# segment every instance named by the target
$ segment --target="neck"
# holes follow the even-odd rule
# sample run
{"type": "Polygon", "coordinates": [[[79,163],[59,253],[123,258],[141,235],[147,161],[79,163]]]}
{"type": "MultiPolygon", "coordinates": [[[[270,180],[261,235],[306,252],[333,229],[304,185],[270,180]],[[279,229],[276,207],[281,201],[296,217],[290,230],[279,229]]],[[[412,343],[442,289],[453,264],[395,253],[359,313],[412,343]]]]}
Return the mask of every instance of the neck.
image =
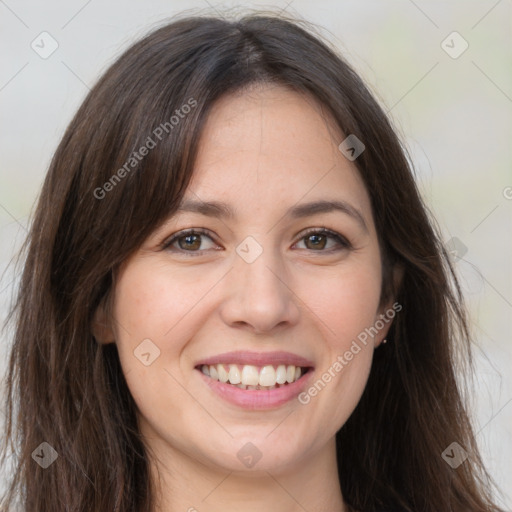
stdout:
{"type": "Polygon", "coordinates": [[[338,479],[334,436],[322,449],[292,468],[277,468],[272,471],[258,471],[236,472],[218,467],[207,466],[165,443],[153,439],[150,446],[150,457],[151,473],[156,494],[156,505],[155,512],[240,512],[259,512],[263,511],[280,512],[348,512],[348,508],[344,505],[338,479]]]}

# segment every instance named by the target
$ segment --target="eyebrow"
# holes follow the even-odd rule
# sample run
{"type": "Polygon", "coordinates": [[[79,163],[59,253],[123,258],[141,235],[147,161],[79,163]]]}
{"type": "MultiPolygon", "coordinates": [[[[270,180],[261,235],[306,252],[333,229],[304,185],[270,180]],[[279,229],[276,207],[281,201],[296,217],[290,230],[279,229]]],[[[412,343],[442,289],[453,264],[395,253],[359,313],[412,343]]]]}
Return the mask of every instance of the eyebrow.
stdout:
{"type": "MultiPolygon", "coordinates": [[[[293,206],[285,213],[284,217],[289,217],[295,219],[303,218],[314,215],[324,213],[329,213],[335,211],[339,211],[348,215],[358,222],[365,231],[368,232],[368,228],[361,212],[356,208],[347,202],[340,200],[318,200],[293,206]]],[[[227,203],[216,201],[197,201],[188,199],[181,202],[176,213],[186,212],[197,213],[205,216],[223,219],[233,219],[236,215],[232,208],[227,203]]]]}

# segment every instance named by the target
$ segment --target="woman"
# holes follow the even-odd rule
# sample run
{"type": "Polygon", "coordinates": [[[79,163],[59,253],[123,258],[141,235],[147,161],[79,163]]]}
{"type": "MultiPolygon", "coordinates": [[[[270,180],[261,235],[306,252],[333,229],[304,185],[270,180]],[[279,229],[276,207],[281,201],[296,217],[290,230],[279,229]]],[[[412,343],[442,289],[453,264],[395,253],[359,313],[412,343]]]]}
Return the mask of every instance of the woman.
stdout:
{"type": "Polygon", "coordinates": [[[16,330],[8,377],[8,437],[19,447],[16,472],[3,506],[9,507],[20,490],[22,510],[125,511],[362,511],[496,511],[456,378],[456,354],[469,355],[469,339],[462,297],[449,260],[418,193],[404,152],[386,116],[353,70],[331,49],[295,21],[253,14],[235,22],[206,16],[182,19],[160,28],[127,50],[100,79],[77,112],[53,158],[32,225],[18,301],[15,306],[16,330]]]}

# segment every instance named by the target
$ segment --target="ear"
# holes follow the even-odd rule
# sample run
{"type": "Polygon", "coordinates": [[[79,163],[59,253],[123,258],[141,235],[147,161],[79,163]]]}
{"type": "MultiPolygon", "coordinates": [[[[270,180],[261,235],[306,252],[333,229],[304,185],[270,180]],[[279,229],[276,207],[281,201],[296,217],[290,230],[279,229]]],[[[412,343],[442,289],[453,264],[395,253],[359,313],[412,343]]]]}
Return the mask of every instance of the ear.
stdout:
{"type": "Polygon", "coordinates": [[[374,345],[376,349],[381,343],[385,343],[386,337],[397,313],[402,310],[402,305],[394,300],[401,285],[404,273],[404,268],[400,265],[397,264],[393,269],[392,279],[393,285],[391,296],[386,302],[379,307],[375,319],[374,325],[378,332],[374,338],[374,345]]]}
{"type": "Polygon", "coordinates": [[[97,342],[101,344],[107,344],[115,342],[115,337],[106,310],[104,302],[102,302],[95,311],[91,327],[92,333],[97,342]]]}

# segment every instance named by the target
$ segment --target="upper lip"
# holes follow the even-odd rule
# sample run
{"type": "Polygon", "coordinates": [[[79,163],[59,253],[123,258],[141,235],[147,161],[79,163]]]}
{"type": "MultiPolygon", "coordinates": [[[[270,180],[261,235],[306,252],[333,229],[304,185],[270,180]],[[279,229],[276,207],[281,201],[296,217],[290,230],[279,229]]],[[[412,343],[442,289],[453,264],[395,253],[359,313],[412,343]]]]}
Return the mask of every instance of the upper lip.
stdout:
{"type": "Polygon", "coordinates": [[[199,361],[196,366],[223,364],[232,364],[260,366],[273,365],[291,365],[303,367],[314,367],[313,363],[309,360],[299,355],[284,351],[262,352],[240,351],[233,351],[212,356],[199,361]]]}

